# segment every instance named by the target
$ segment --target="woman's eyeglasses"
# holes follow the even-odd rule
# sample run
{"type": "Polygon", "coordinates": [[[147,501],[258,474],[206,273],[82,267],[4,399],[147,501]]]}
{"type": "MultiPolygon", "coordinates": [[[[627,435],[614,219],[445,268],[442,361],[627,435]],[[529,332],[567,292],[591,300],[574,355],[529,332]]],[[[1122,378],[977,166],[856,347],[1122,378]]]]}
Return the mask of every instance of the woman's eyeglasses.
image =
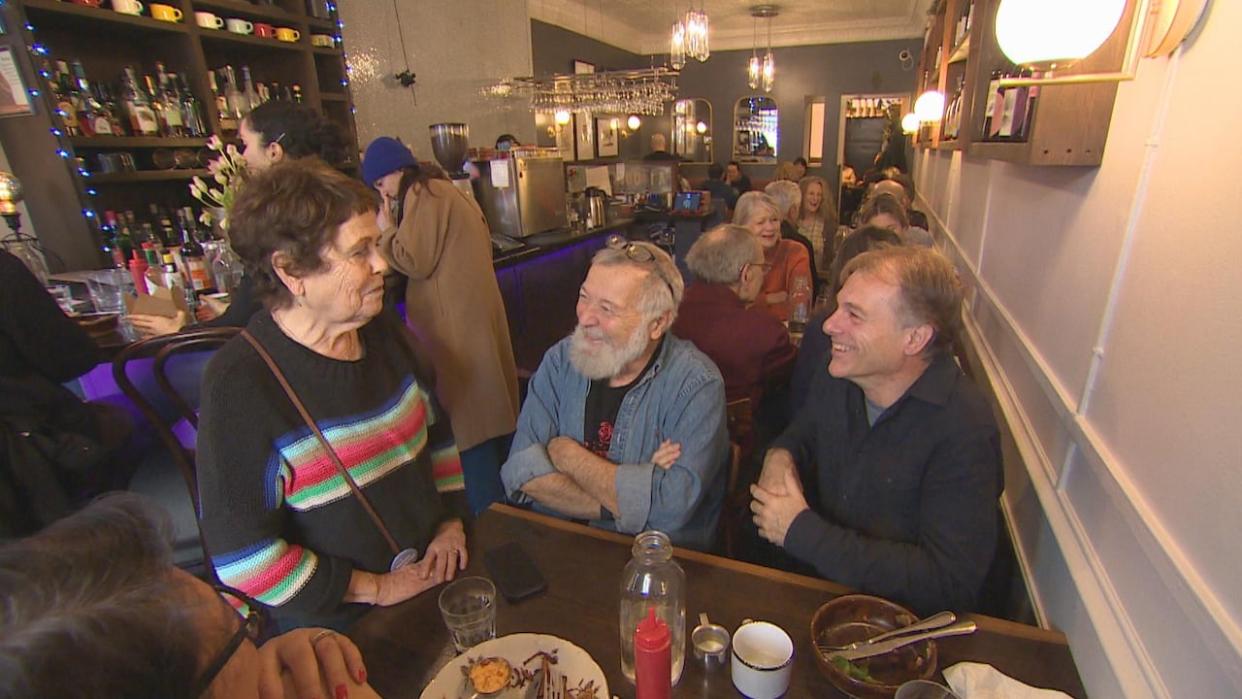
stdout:
{"type": "Polygon", "coordinates": [[[260,604],[244,594],[225,586],[213,585],[212,587],[235,614],[242,615],[239,626],[225,646],[217,653],[196,682],[191,696],[201,696],[207,689],[247,638],[257,644],[261,638],[264,624],[264,619],[260,604]]]}

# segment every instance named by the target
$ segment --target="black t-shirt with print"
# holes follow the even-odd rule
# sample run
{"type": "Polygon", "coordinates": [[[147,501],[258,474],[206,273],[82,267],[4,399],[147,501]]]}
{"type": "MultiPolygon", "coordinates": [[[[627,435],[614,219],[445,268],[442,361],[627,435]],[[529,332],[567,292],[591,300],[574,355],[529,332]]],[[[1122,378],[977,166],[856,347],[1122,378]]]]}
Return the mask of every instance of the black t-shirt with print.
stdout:
{"type": "Polygon", "coordinates": [[[586,401],[584,411],[584,446],[598,456],[607,459],[618,412],[624,398],[632,387],[649,371],[660,351],[658,346],[648,363],[635,379],[626,385],[615,387],[609,386],[609,379],[592,380],[586,401]]]}

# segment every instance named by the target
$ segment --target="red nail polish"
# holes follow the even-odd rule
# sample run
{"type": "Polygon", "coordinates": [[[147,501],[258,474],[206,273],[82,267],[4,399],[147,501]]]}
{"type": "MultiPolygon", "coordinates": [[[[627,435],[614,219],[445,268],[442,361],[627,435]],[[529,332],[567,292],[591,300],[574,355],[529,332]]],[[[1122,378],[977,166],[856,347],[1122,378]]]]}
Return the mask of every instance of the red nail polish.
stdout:
{"type": "Polygon", "coordinates": [[[335,695],[336,699],[348,699],[349,694],[347,686],[343,684],[336,686],[335,691],[335,695]]]}

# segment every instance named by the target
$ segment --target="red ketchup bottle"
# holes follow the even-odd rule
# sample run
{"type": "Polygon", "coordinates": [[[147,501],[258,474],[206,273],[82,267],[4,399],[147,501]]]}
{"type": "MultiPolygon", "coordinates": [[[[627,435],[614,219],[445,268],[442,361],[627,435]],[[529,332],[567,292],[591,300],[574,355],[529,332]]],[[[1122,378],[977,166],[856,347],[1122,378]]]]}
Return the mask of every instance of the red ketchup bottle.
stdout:
{"type": "Polygon", "coordinates": [[[636,679],[636,699],[668,699],[671,695],[671,634],[667,624],[655,616],[655,608],[650,607],[648,616],[639,623],[634,634],[635,669],[636,679]]]}

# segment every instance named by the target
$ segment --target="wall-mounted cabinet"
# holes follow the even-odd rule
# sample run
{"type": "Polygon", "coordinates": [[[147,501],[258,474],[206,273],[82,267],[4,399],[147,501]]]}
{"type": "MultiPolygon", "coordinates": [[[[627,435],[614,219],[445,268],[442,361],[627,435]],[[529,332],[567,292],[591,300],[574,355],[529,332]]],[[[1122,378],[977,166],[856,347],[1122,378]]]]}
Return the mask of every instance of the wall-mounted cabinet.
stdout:
{"type": "MultiPolygon", "coordinates": [[[[998,86],[1003,77],[1030,77],[1037,74],[1027,67],[1015,66],[1002,52],[995,37],[995,19],[1000,0],[942,0],[926,38],[920,69],[919,94],[927,90],[938,90],[945,95],[945,115],[937,122],[924,122],[915,137],[916,148],[963,149],[971,155],[1033,165],[1098,166],[1101,162],[1116,94],[1116,83],[1011,87],[998,86]]],[[[1065,69],[1066,74],[1114,70],[1121,62],[1133,9],[1132,2],[1114,34],[1092,55],[1065,69]]]]}
{"type": "Polygon", "coordinates": [[[151,7],[142,7],[138,15],[57,0],[14,0],[0,6],[8,33],[0,37],[0,43],[8,47],[30,92],[31,114],[0,120],[0,135],[12,170],[23,182],[35,229],[57,270],[90,269],[104,264],[100,220],[104,211],[134,210],[141,217],[152,203],[169,209],[194,204],[187,187],[190,178],[206,173],[202,150],[210,135],[236,140],[236,122],[222,117],[211,72],[231,65],[241,83],[243,65],[271,99],[301,99],[338,124],[346,139],[350,161],[338,164],[347,170],[356,166],[356,130],[337,21],[321,0],[272,0],[259,4],[234,0],[162,0],[162,20],[151,16],[151,7]],[[158,78],[155,86],[166,106],[174,93],[193,100],[201,123],[162,126],[154,132],[127,124],[124,89],[113,87],[128,66],[142,86],[144,75],[157,75],[160,68],[174,74],[174,89],[164,90],[158,78]],[[83,104],[103,86],[117,105],[120,125],[109,134],[77,123],[71,103],[83,104]],[[64,81],[58,75],[57,60],[81,68],[64,81]]]}

